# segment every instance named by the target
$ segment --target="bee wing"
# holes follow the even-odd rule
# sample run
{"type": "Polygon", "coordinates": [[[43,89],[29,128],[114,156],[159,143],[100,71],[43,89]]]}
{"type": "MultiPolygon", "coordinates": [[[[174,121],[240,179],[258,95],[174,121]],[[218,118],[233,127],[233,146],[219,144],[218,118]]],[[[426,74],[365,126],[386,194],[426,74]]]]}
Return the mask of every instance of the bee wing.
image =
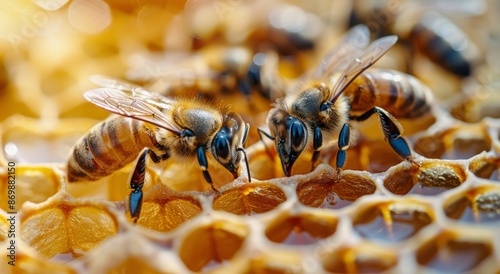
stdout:
{"type": "Polygon", "coordinates": [[[121,79],[116,78],[107,76],[99,75],[92,75],[90,78],[91,82],[106,88],[117,89],[122,91],[125,93],[130,93],[130,97],[131,96],[135,98],[140,98],[146,101],[151,104],[155,105],[160,108],[168,108],[168,105],[172,105],[172,100],[168,98],[154,92],[147,90],[140,86],[121,79]]]}
{"type": "Polygon", "coordinates": [[[371,66],[379,59],[395,44],[397,40],[397,36],[393,35],[381,38],[377,40],[372,43],[357,56],[350,61],[336,82],[334,86],[331,90],[331,93],[329,97],[329,101],[334,102],[351,82],[360,74],[365,70],[371,66]]]}
{"type": "Polygon", "coordinates": [[[144,121],[165,129],[175,134],[180,135],[183,129],[170,118],[161,111],[162,108],[171,108],[173,104],[167,104],[164,102],[156,103],[156,95],[152,93],[150,98],[136,97],[130,95],[119,89],[107,88],[98,88],[84,92],[84,96],[87,100],[100,107],[117,114],[128,117],[144,121]]]}
{"type": "Polygon", "coordinates": [[[133,92],[135,90],[144,90],[143,88],[135,84],[116,78],[108,76],[100,75],[91,75],[90,77],[90,81],[100,86],[110,88],[117,89],[125,91],[129,91],[133,92]]]}
{"type": "Polygon", "coordinates": [[[352,59],[356,56],[369,44],[370,38],[370,33],[368,27],[364,25],[357,25],[349,30],[347,33],[335,47],[331,49],[323,59],[321,64],[315,72],[313,76],[317,78],[325,78],[334,73],[345,65],[346,61],[352,59]]]}

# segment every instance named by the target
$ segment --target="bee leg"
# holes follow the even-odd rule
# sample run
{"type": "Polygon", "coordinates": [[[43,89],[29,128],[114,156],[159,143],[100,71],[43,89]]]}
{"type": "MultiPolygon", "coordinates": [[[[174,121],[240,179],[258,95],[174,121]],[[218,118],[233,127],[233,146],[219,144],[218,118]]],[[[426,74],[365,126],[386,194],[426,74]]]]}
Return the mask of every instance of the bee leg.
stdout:
{"type": "Polygon", "coordinates": [[[263,143],[266,149],[266,151],[270,158],[273,159],[274,157],[272,153],[269,149],[267,145],[266,145],[264,140],[263,139],[262,135],[263,135],[272,140],[275,140],[275,137],[271,136],[270,134],[266,132],[261,128],[259,127],[258,129],[260,141],[263,143]]]}
{"type": "Polygon", "coordinates": [[[158,163],[169,158],[170,157],[170,153],[169,155],[168,151],[163,154],[159,156],[154,152],[153,151],[148,149],[147,151],[151,159],[154,163],[158,163]]]}
{"type": "Polygon", "coordinates": [[[339,150],[337,151],[336,166],[338,176],[339,181],[341,177],[340,173],[345,163],[347,156],[347,152],[345,151],[349,148],[350,136],[350,128],[348,123],[345,123],[342,128],[339,134],[338,141],[338,146],[339,150]]]}
{"type": "Polygon", "coordinates": [[[155,135],[154,131],[148,128],[146,131],[150,138],[152,142],[152,143],[155,147],[157,149],[160,151],[164,151],[165,153],[159,156],[151,150],[148,150],[150,157],[154,163],[158,163],[161,161],[168,159],[170,156],[169,151],[168,153],[168,148],[158,143],[156,139],[156,135],[155,135]]]}
{"type": "Polygon", "coordinates": [[[213,185],[213,183],[210,175],[208,171],[208,163],[205,152],[202,146],[199,146],[197,149],[197,155],[198,161],[203,173],[203,175],[205,179],[210,185],[213,191],[214,191],[218,194],[220,194],[220,193],[213,185]]]}
{"type": "Polygon", "coordinates": [[[386,139],[395,152],[403,158],[407,160],[411,161],[411,151],[405,139],[401,137],[401,127],[395,118],[382,108],[378,107],[375,107],[360,116],[354,116],[350,117],[351,120],[362,121],[368,119],[372,114],[377,113],[379,116],[381,122],[384,135],[386,139]]]}
{"type": "Polygon", "coordinates": [[[311,170],[314,170],[315,164],[315,163],[319,157],[321,148],[322,146],[322,133],[319,127],[315,127],[314,131],[313,142],[314,151],[312,157],[312,165],[311,170]]]}
{"type": "MultiPolygon", "coordinates": [[[[245,149],[242,147],[236,149],[238,150],[237,151],[243,153],[247,170],[247,174],[249,182],[251,182],[251,178],[249,166],[247,155],[245,149]]],[[[248,123],[246,123],[245,126],[245,131],[242,140],[242,146],[246,143],[247,136],[249,131],[249,127],[250,127],[248,123]]]]}
{"type": "Polygon", "coordinates": [[[131,191],[129,199],[129,208],[130,214],[134,222],[137,223],[140,213],[142,207],[143,193],[142,188],[144,184],[145,177],[146,163],[146,155],[150,152],[148,149],[144,149],[137,161],[136,166],[133,173],[130,181],[130,185],[131,191]]]}

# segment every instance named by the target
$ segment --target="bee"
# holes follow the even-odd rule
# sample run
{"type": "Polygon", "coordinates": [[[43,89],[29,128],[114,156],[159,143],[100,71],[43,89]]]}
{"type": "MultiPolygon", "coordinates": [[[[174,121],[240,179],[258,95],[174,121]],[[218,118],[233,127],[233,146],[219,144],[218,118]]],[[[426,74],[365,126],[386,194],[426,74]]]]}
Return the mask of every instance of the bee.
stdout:
{"type": "Polygon", "coordinates": [[[447,12],[448,16],[458,14],[463,17],[467,15],[479,15],[485,11],[485,2],[477,0],[454,1],[450,4],[442,0],[425,2],[409,1],[380,0],[374,1],[356,0],[353,4],[353,8],[349,20],[350,26],[365,22],[375,34],[383,35],[394,34],[399,36],[408,49],[408,72],[412,73],[412,61],[415,51],[424,55],[435,64],[452,74],[462,78],[472,75],[474,69],[481,61],[482,57],[476,43],[459,27],[447,16],[438,11],[447,12]]]}
{"type": "Polygon", "coordinates": [[[336,166],[339,173],[345,163],[347,150],[350,143],[350,121],[364,121],[374,114],[379,116],[385,138],[397,154],[415,164],[412,159],[411,150],[402,135],[403,130],[397,119],[382,107],[387,107],[401,116],[412,117],[421,116],[429,110],[428,102],[430,94],[418,80],[405,74],[387,70],[364,71],[371,66],[397,42],[397,36],[389,36],[381,38],[368,45],[370,36],[368,28],[362,24],[350,30],[337,46],[330,51],[316,70],[289,90],[284,98],[278,100],[267,116],[267,123],[270,133],[259,127],[260,134],[274,140],[285,176],[290,176],[293,163],[305,149],[313,151],[312,160],[313,169],[323,144],[331,141],[337,136],[338,148],[336,166]]]}
{"type": "Polygon", "coordinates": [[[279,56],[273,51],[254,52],[247,47],[237,46],[213,45],[202,49],[194,53],[185,52],[181,54],[175,53],[168,53],[161,56],[143,56],[143,61],[128,71],[128,77],[134,81],[147,82],[150,88],[160,93],[170,96],[197,96],[209,99],[220,98],[227,99],[236,93],[244,95],[248,99],[252,96],[259,95],[265,99],[271,100],[278,97],[283,85],[277,71],[279,56]]]}
{"type": "MultiPolygon", "coordinates": [[[[243,148],[249,127],[238,114],[230,111],[226,108],[221,109],[199,100],[188,98],[170,98],[151,92],[133,84],[115,79],[98,76],[93,76],[92,81],[104,87],[86,91],[83,96],[95,105],[122,116],[115,116],[100,123],[90,130],[76,145],[68,161],[68,178],[69,182],[86,181],[92,181],[108,175],[132,162],[143,149],[147,147],[147,153],[153,162],[157,163],[169,158],[188,161],[197,159],[204,177],[214,191],[218,193],[208,172],[210,155],[221,165],[237,178],[239,165],[241,158],[240,152],[244,155],[249,181],[250,177],[245,149],[243,148]]],[[[140,192],[141,183],[131,183],[136,192],[140,192]]],[[[142,193],[131,196],[136,197],[142,197],[142,193]]],[[[137,212],[137,208],[131,208],[131,212],[137,212]]],[[[135,201],[133,205],[139,204],[135,201]]]]}

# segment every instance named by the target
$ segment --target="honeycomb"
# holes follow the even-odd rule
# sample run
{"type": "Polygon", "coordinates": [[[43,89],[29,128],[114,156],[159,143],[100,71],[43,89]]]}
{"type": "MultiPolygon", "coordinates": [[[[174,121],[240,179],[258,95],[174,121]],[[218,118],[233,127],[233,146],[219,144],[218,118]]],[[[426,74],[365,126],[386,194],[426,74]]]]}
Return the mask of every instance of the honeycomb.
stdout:
{"type": "MultiPolygon", "coordinates": [[[[479,1],[476,13],[462,15],[459,26],[478,44],[485,59],[469,78],[460,78],[445,71],[420,55],[415,56],[414,74],[438,94],[430,112],[418,120],[400,119],[418,165],[402,160],[384,140],[376,120],[371,119],[359,126],[359,141],[348,150],[347,164],[340,174],[335,169],[336,145],[322,149],[321,164],[311,171],[311,154],[305,153],[297,161],[290,177],[284,176],[279,158],[270,141],[260,142],[256,128],[263,126],[273,97],[220,90],[235,83],[195,82],[190,78],[180,79],[183,88],[172,87],[160,76],[186,68],[204,71],[223,61],[217,55],[201,59],[215,45],[268,49],[269,44],[277,44],[280,50],[276,69],[283,78],[277,85],[287,85],[316,64],[346,29],[352,1],[323,2],[319,1],[191,1],[56,1],[24,0],[0,4],[0,30],[0,96],[4,105],[0,115],[0,196],[0,273],[185,273],[198,272],[221,273],[500,273],[500,128],[498,48],[499,44],[498,13],[500,7],[496,1],[479,1]],[[198,92],[203,96],[232,106],[251,126],[246,149],[251,177],[246,176],[246,166],[242,164],[239,177],[235,179],[222,168],[212,164],[210,170],[220,194],[214,193],[204,179],[197,163],[179,163],[168,160],[163,165],[148,164],[141,216],[135,224],[128,212],[129,180],[134,168],[134,162],[95,182],[68,183],[66,163],[74,144],[109,113],[86,102],[81,93],[95,87],[88,79],[93,74],[103,74],[130,80],[157,91],[170,89],[175,96],[181,91],[191,96],[198,92]],[[298,50],[277,34],[262,27],[268,15],[282,23],[306,22],[309,44],[302,44],[298,50]],[[480,24],[482,30],[469,29],[480,24]]],[[[398,61],[404,50],[398,45],[376,64],[401,70],[406,66],[398,61]]],[[[407,1],[393,1],[393,12],[400,11],[407,1]]]]}

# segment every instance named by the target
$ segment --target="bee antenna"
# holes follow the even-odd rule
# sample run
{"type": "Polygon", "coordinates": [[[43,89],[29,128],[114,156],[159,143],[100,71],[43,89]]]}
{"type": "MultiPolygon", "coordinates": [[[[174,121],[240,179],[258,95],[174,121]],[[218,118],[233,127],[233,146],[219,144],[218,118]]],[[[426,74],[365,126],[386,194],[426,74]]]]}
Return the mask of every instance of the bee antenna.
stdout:
{"type": "Polygon", "coordinates": [[[243,147],[239,147],[238,149],[237,147],[237,151],[242,152],[244,154],[245,162],[246,165],[248,178],[249,182],[251,182],[251,178],[249,166],[247,155],[245,149],[243,147]]]}

